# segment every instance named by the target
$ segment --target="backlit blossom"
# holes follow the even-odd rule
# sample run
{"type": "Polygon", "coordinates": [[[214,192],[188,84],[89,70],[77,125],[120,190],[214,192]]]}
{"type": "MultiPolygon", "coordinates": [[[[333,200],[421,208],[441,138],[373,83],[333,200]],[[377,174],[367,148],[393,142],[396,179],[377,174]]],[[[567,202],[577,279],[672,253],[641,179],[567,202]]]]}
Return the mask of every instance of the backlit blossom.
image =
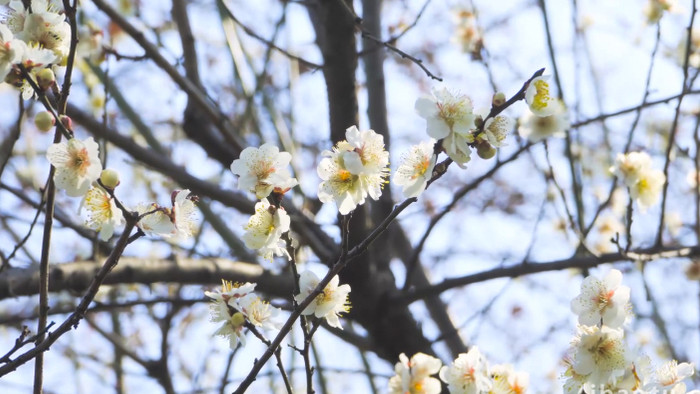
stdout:
{"type": "Polygon", "coordinates": [[[323,158],[319,164],[317,172],[322,181],[319,185],[318,192],[319,200],[325,203],[336,201],[340,214],[344,215],[355,209],[359,205],[363,205],[368,194],[372,199],[377,200],[381,195],[382,188],[388,175],[388,154],[384,149],[383,137],[371,130],[361,132],[354,126],[346,129],[346,136],[347,140],[341,141],[330,151],[322,152],[323,158]]]}
{"type": "Polygon", "coordinates": [[[420,98],[416,101],[415,108],[419,115],[427,120],[427,131],[430,136],[438,140],[443,139],[442,146],[448,156],[463,169],[470,158],[470,149],[469,144],[474,142],[474,138],[471,132],[475,127],[475,117],[471,100],[467,96],[455,95],[443,87],[443,89],[433,89],[433,97],[420,98]]]}
{"type": "Polygon", "coordinates": [[[248,248],[257,249],[259,254],[268,260],[272,260],[273,256],[286,256],[289,260],[291,258],[286,249],[286,242],[280,237],[290,229],[290,219],[286,212],[283,208],[271,206],[267,199],[263,199],[255,205],[255,213],[244,227],[246,231],[243,236],[243,240],[248,248]]]}
{"type": "Polygon", "coordinates": [[[562,137],[564,133],[569,127],[569,119],[567,111],[564,105],[558,99],[550,104],[552,110],[552,114],[548,116],[538,116],[531,112],[527,112],[519,121],[519,134],[531,142],[537,142],[552,136],[557,137],[562,137]]]}
{"type": "Polygon", "coordinates": [[[512,365],[508,364],[504,365],[494,365],[491,369],[490,373],[493,380],[492,386],[490,394],[518,394],[525,393],[529,385],[529,373],[519,371],[515,371],[512,365]]]}
{"type": "MultiPolygon", "coordinates": [[[[339,278],[336,274],[326,286],[321,294],[317,295],[314,299],[304,310],[301,314],[308,315],[314,314],[318,318],[325,318],[327,322],[330,326],[342,329],[339,319],[340,314],[349,312],[350,308],[350,304],[348,298],[351,288],[348,284],[339,285],[339,278]]],[[[313,292],[318,285],[320,280],[312,271],[305,271],[300,274],[299,284],[300,293],[295,296],[295,300],[300,303],[313,292]]]]}
{"type": "Polygon", "coordinates": [[[505,116],[499,115],[489,119],[485,122],[483,131],[489,143],[494,147],[498,148],[504,145],[504,141],[509,133],[512,131],[514,124],[513,120],[505,116]]]}
{"type": "Polygon", "coordinates": [[[467,53],[471,53],[473,57],[478,57],[483,44],[482,41],[482,33],[477,23],[476,15],[473,12],[461,9],[453,14],[453,19],[455,23],[455,33],[452,40],[461,45],[463,51],[467,53]]]}
{"type": "Polygon", "coordinates": [[[662,365],[653,372],[649,384],[644,388],[648,390],[655,390],[658,392],[686,393],[686,388],[685,383],[682,381],[694,374],[694,365],[691,363],[679,363],[675,360],[670,360],[662,365]]]}
{"type": "Polygon", "coordinates": [[[157,235],[165,237],[169,237],[175,234],[177,231],[173,222],[168,214],[169,210],[154,203],[147,204],[145,203],[141,203],[136,208],[137,213],[141,215],[149,213],[140,219],[137,225],[146,235],[157,235]]]}
{"type": "Polygon", "coordinates": [[[404,156],[403,161],[396,171],[393,179],[395,184],[403,187],[403,193],[407,198],[419,196],[425,189],[428,181],[431,177],[436,161],[436,156],[433,152],[434,141],[431,140],[411,147],[411,150],[404,156]]]}
{"type": "Polygon", "coordinates": [[[4,25],[0,23],[0,81],[4,80],[12,68],[12,66],[20,61],[26,48],[26,44],[21,40],[15,39],[11,31],[4,25]]]}
{"type": "Polygon", "coordinates": [[[485,358],[475,345],[466,353],[460,354],[456,360],[449,366],[443,366],[439,374],[441,380],[447,383],[451,394],[474,394],[488,392],[491,388],[492,382],[489,376],[488,368],[488,364],[485,358]]]}
{"type": "Polygon", "coordinates": [[[190,195],[190,190],[186,189],[173,192],[172,203],[171,218],[176,229],[176,235],[181,238],[187,238],[193,236],[196,232],[196,215],[195,217],[196,207],[194,201],[192,200],[193,196],[190,195]]]}
{"type": "Polygon", "coordinates": [[[611,168],[611,172],[621,177],[624,183],[628,186],[631,198],[637,201],[642,212],[657,202],[660,196],[660,193],[666,181],[666,177],[661,170],[652,169],[652,162],[650,156],[645,152],[630,152],[626,154],[619,153],[616,158],[615,165],[611,168]]]}
{"type": "Polygon", "coordinates": [[[414,354],[410,359],[402,352],[399,357],[399,362],[395,364],[395,371],[396,375],[389,380],[389,392],[392,394],[437,394],[441,392],[441,385],[438,379],[431,377],[439,371],[442,365],[441,361],[434,357],[421,353],[414,354]]]}
{"type": "Polygon", "coordinates": [[[628,314],[628,304],[630,296],[630,288],[626,286],[621,286],[622,274],[619,270],[612,269],[602,281],[593,276],[589,276],[584,279],[581,286],[581,294],[571,301],[571,307],[572,311],[579,316],[579,324],[591,326],[601,323],[612,328],[621,327],[625,320],[628,314]]]}
{"type": "Polygon", "coordinates": [[[641,174],[648,171],[652,165],[651,157],[645,152],[630,152],[626,154],[620,153],[616,156],[614,167],[611,167],[611,172],[616,175],[621,177],[624,182],[629,186],[634,185],[641,174]]]}
{"type": "Polygon", "coordinates": [[[116,205],[114,201],[106,191],[101,186],[93,186],[87,192],[84,197],[81,207],[86,209],[88,217],[85,224],[90,228],[99,231],[99,238],[105,242],[112,237],[115,227],[121,225],[124,221],[123,213],[116,205]]]}
{"type": "Polygon", "coordinates": [[[246,320],[246,316],[236,308],[238,300],[250,294],[254,289],[256,285],[251,283],[247,283],[243,284],[222,280],[222,287],[215,292],[211,292],[205,291],[205,295],[212,300],[209,306],[211,322],[222,322],[221,326],[214,334],[228,339],[231,349],[235,349],[239,341],[243,345],[245,345],[245,336],[243,332],[246,320]]]}
{"type": "Polygon", "coordinates": [[[252,324],[256,326],[268,329],[275,329],[279,328],[280,324],[274,320],[281,310],[272,306],[267,302],[263,300],[255,294],[248,294],[237,299],[234,307],[245,315],[248,321],[252,324]]]}
{"type": "Polygon", "coordinates": [[[423,97],[418,99],[415,104],[415,108],[420,117],[426,118],[427,124],[427,132],[432,138],[439,139],[445,138],[451,133],[458,132],[463,134],[475,129],[475,117],[472,102],[468,97],[461,95],[456,95],[445,88],[439,89],[435,88],[432,92],[433,97],[423,97]]]}
{"type": "Polygon", "coordinates": [[[60,62],[67,57],[70,45],[70,36],[71,32],[70,25],[65,20],[65,15],[49,12],[44,12],[40,13],[34,12],[26,16],[24,29],[20,37],[29,43],[37,43],[43,48],[53,51],[56,56],[56,61],[60,62]]]}
{"type": "Polygon", "coordinates": [[[296,178],[292,178],[290,173],[287,168],[291,160],[291,154],[287,152],[280,152],[278,148],[271,144],[263,144],[260,148],[248,147],[242,151],[239,159],[234,160],[230,167],[234,174],[239,175],[238,186],[239,189],[249,191],[255,194],[258,199],[266,198],[273,190],[279,193],[283,193],[298,184],[296,178]]]}
{"type": "Polygon", "coordinates": [[[370,129],[361,131],[355,126],[351,126],[346,131],[346,139],[347,145],[339,143],[340,153],[343,157],[343,161],[346,167],[352,174],[359,175],[366,175],[385,174],[388,172],[387,167],[389,163],[389,154],[384,148],[384,137],[370,129]]]}
{"type": "Polygon", "coordinates": [[[642,212],[657,203],[660,197],[663,186],[666,181],[666,178],[662,170],[652,169],[639,175],[636,183],[629,187],[631,197],[636,200],[642,212]]]}
{"type": "Polygon", "coordinates": [[[586,381],[597,386],[606,384],[613,374],[624,371],[627,365],[626,352],[623,342],[623,334],[621,329],[614,329],[607,326],[579,326],[577,335],[572,342],[572,346],[574,353],[572,364],[574,371],[578,374],[587,376],[586,381]]]}
{"type": "Polygon", "coordinates": [[[525,100],[532,112],[538,116],[550,116],[554,114],[556,110],[556,103],[558,101],[551,93],[551,87],[548,81],[549,77],[547,76],[540,76],[531,80],[525,94],[525,100]]]}
{"type": "Polygon", "coordinates": [[[98,179],[102,170],[102,166],[98,154],[98,145],[91,136],[83,141],[74,138],[69,140],[54,144],[48,147],[46,155],[48,160],[56,169],[54,180],[57,188],[65,190],[68,195],[75,197],[84,195],[86,193],[93,181],[98,179]]]}

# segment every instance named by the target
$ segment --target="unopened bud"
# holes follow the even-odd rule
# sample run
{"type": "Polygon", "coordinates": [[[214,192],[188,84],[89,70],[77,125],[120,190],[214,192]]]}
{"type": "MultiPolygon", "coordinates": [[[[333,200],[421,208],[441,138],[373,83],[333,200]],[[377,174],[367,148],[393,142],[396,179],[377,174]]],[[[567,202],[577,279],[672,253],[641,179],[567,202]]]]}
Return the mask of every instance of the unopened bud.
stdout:
{"type": "Polygon", "coordinates": [[[55,118],[50,112],[46,111],[41,112],[37,113],[34,119],[34,123],[39,130],[43,132],[48,132],[54,127],[55,123],[55,118]]]}
{"type": "Polygon", "coordinates": [[[494,157],[496,153],[496,149],[489,143],[485,141],[483,141],[477,145],[477,155],[483,159],[490,159],[494,157]]]}
{"type": "Polygon", "coordinates": [[[100,175],[100,180],[103,186],[107,188],[112,189],[116,188],[120,184],[119,174],[115,170],[109,169],[103,169],[100,175]]]}
{"type": "Polygon", "coordinates": [[[493,95],[492,103],[493,107],[499,107],[505,104],[506,102],[506,98],[504,93],[502,92],[498,92],[493,95]]]}
{"type": "Polygon", "coordinates": [[[44,68],[37,73],[36,76],[39,87],[43,90],[50,88],[55,82],[55,75],[52,70],[48,68],[44,68]]]}
{"type": "Polygon", "coordinates": [[[59,118],[61,122],[65,127],[68,130],[72,131],[73,129],[73,125],[72,120],[69,116],[65,115],[60,115],[59,118]]]}
{"type": "Polygon", "coordinates": [[[481,115],[477,115],[475,118],[474,122],[476,127],[479,129],[481,129],[482,128],[484,123],[483,119],[481,115]]]}

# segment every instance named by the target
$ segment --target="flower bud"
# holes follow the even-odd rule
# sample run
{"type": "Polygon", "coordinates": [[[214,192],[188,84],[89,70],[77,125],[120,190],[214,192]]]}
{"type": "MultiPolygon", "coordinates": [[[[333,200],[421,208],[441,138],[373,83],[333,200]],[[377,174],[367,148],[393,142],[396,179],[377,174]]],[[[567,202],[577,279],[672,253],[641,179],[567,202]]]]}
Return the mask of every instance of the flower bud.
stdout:
{"type": "Polygon", "coordinates": [[[115,170],[109,169],[103,169],[100,175],[100,180],[103,186],[110,189],[114,189],[120,184],[119,175],[115,170]]]}
{"type": "Polygon", "coordinates": [[[492,101],[492,106],[495,107],[499,107],[505,104],[506,102],[506,98],[504,93],[502,92],[498,92],[494,94],[492,101]]]}
{"type": "Polygon", "coordinates": [[[487,142],[482,142],[477,145],[477,155],[483,159],[490,159],[494,157],[496,153],[496,149],[487,142]]]}
{"type": "Polygon", "coordinates": [[[64,125],[67,130],[72,131],[73,129],[72,119],[69,116],[65,115],[61,115],[60,114],[59,119],[63,125],[64,125]]]}
{"type": "Polygon", "coordinates": [[[474,122],[476,127],[480,129],[483,127],[484,123],[483,117],[480,115],[476,115],[474,122]]]}
{"type": "Polygon", "coordinates": [[[246,319],[244,314],[240,312],[236,312],[231,318],[231,322],[233,326],[237,328],[242,326],[245,322],[246,319]]]}
{"type": "Polygon", "coordinates": [[[43,132],[48,132],[54,127],[55,123],[55,118],[50,112],[46,111],[41,112],[37,113],[34,119],[34,123],[39,130],[43,132]]]}
{"type": "Polygon", "coordinates": [[[48,68],[44,68],[37,73],[36,76],[39,87],[43,90],[50,88],[55,82],[55,75],[52,70],[48,68]]]}

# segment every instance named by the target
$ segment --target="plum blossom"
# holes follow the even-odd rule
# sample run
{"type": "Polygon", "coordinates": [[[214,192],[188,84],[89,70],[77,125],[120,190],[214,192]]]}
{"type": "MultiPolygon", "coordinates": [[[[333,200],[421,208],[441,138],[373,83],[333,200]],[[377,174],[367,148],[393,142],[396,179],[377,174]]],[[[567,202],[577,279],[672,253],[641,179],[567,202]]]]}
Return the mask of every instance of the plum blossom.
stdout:
{"type": "Polygon", "coordinates": [[[471,101],[468,97],[454,94],[444,88],[439,90],[433,89],[433,97],[425,97],[417,99],[415,106],[417,113],[427,121],[427,132],[431,137],[442,141],[443,148],[449,157],[462,168],[465,168],[465,164],[469,161],[471,152],[469,144],[474,142],[474,138],[471,132],[475,127],[475,121],[476,117],[473,112],[473,106],[471,101]]]}
{"type": "Polygon", "coordinates": [[[652,168],[652,164],[651,157],[645,152],[630,152],[626,154],[619,153],[616,158],[615,165],[609,170],[615,175],[620,176],[629,189],[630,195],[632,199],[636,200],[641,210],[644,212],[650,207],[657,203],[662,189],[666,181],[663,171],[652,168]]]}
{"type": "Polygon", "coordinates": [[[246,148],[242,151],[239,159],[234,160],[230,167],[234,174],[239,175],[238,188],[242,190],[247,190],[255,194],[258,199],[262,199],[268,197],[273,190],[279,193],[283,193],[298,184],[296,178],[292,178],[290,173],[287,168],[291,160],[291,154],[287,152],[280,152],[278,147],[267,143],[258,148],[250,147],[246,148]]]}
{"type": "Polygon", "coordinates": [[[292,259],[286,249],[286,242],[280,237],[290,229],[290,219],[286,212],[283,208],[271,206],[266,198],[255,204],[255,213],[244,227],[246,231],[243,236],[243,240],[248,248],[257,249],[259,254],[268,260],[272,260],[273,256],[285,256],[289,259],[292,259]]]}
{"type": "Polygon", "coordinates": [[[593,276],[589,276],[584,279],[581,286],[581,294],[571,301],[571,308],[574,313],[579,316],[579,324],[593,326],[601,323],[612,328],[617,328],[622,326],[628,314],[628,306],[630,295],[630,288],[626,286],[621,286],[622,274],[619,270],[612,269],[602,281],[593,276]]]}
{"type": "MultiPolygon", "coordinates": [[[[304,315],[314,315],[318,318],[325,318],[327,322],[330,326],[342,329],[338,316],[343,313],[347,313],[350,309],[350,304],[348,298],[350,291],[350,285],[344,284],[339,286],[339,277],[335,275],[321,293],[315,297],[313,301],[306,307],[302,313],[304,315]]],[[[295,296],[295,300],[300,303],[313,292],[320,282],[320,280],[312,271],[305,271],[300,274],[299,284],[300,293],[295,296]]]]}
{"type": "Polygon", "coordinates": [[[389,392],[392,394],[403,394],[407,393],[416,394],[437,394],[441,392],[441,385],[438,379],[431,377],[439,371],[442,365],[441,361],[434,357],[421,353],[414,354],[410,359],[402,352],[399,357],[399,361],[395,366],[395,371],[396,375],[389,379],[389,392]]]}
{"type": "Polygon", "coordinates": [[[24,51],[26,50],[26,45],[22,40],[15,39],[11,31],[4,25],[0,23],[0,81],[4,80],[10,72],[14,64],[19,63],[24,55],[24,51]]]}
{"type": "Polygon", "coordinates": [[[368,195],[376,201],[381,195],[381,191],[388,173],[388,160],[389,156],[384,147],[383,137],[372,130],[359,131],[354,125],[346,130],[346,136],[347,140],[341,141],[331,151],[325,150],[322,154],[323,158],[319,164],[317,172],[322,181],[319,185],[318,192],[319,199],[326,204],[335,201],[341,214],[345,215],[364,203],[368,195]]]}
{"type": "Polygon", "coordinates": [[[679,363],[675,360],[670,360],[665,363],[655,370],[652,375],[650,381],[645,387],[646,390],[661,392],[682,393],[686,393],[686,387],[683,381],[694,374],[694,365],[691,363],[679,363]]]}
{"type": "Polygon", "coordinates": [[[214,334],[228,339],[231,349],[235,349],[238,342],[245,346],[245,336],[242,329],[245,327],[246,317],[243,313],[235,308],[235,306],[238,300],[251,294],[256,285],[251,283],[247,283],[243,284],[222,280],[222,287],[215,292],[205,291],[205,295],[213,300],[209,306],[211,322],[222,322],[221,326],[214,334]]]}
{"type": "Polygon", "coordinates": [[[114,228],[124,223],[124,219],[122,211],[117,207],[113,198],[100,186],[93,186],[86,193],[80,207],[81,211],[83,207],[87,210],[88,218],[85,224],[90,228],[99,231],[99,239],[106,241],[113,236],[114,228]]]}
{"type": "Polygon", "coordinates": [[[504,145],[504,141],[509,133],[513,130],[514,122],[510,117],[499,115],[495,117],[487,119],[484,125],[483,132],[488,142],[494,147],[498,148],[504,145]]]}
{"type": "Polygon", "coordinates": [[[466,353],[461,354],[454,360],[450,366],[443,366],[439,374],[441,380],[448,384],[449,389],[451,394],[474,394],[488,392],[492,386],[492,382],[489,376],[488,368],[488,364],[485,358],[475,345],[466,353]]]}
{"type": "Polygon", "coordinates": [[[558,100],[556,100],[549,105],[552,107],[552,113],[548,116],[539,116],[529,111],[519,119],[519,134],[523,137],[534,143],[545,139],[552,136],[557,137],[562,137],[570,125],[569,120],[568,113],[563,103],[558,100]]]}
{"type": "Polygon", "coordinates": [[[404,156],[403,161],[396,171],[393,179],[395,184],[403,187],[403,193],[407,198],[419,196],[425,189],[430,179],[436,162],[436,156],[433,151],[434,141],[432,140],[412,146],[409,152],[404,156]]]}
{"type": "Polygon", "coordinates": [[[236,300],[234,308],[242,312],[250,323],[256,326],[268,329],[279,329],[280,324],[274,320],[277,315],[279,315],[280,310],[272,306],[267,302],[263,300],[255,294],[248,294],[242,297],[241,297],[236,300]]]}
{"type": "Polygon", "coordinates": [[[75,138],[69,140],[54,144],[48,147],[46,155],[48,160],[56,169],[54,180],[57,188],[65,190],[69,196],[75,197],[84,195],[88,190],[93,181],[98,179],[102,170],[102,166],[99,158],[98,145],[91,136],[82,141],[75,138]]]}
{"type": "Polygon", "coordinates": [[[165,237],[170,237],[177,232],[176,228],[169,215],[169,209],[161,207],[155,203],[140,203],[136,208],[137,213],[140,215],[145,215],[138,221],[137,225],[146,235],[157,235],[165,237]]]}
{"type": "Polygon", "coordinates": [[[555,103],[559,101],[550,94],[551,87],[548,81],[550,76],[540,76],[531,80],[525,93],[525,100],[532,112],[538,116],[550,116],[554,114],[557,108],[555,103]]]}
{"type": "Polygon", "coordinates": [[[623,333],[621,329],[615,329],[605,326],[579,326],[578,333],[572,342],[572,346],[574,354],[572,362],[573,370],[580,375],[586,375],[586,382],[597,386],[606,384],[615,373],[623,372],[627,365],[626,351],[623,341],[623,333]]]}
{"type": "Polygon", "coordinates": [[[142,203],[135,208],[139,215],[144,215],[136,225],[145,233],[151,235],[158,235],[166,238],[173,237],[184,239],[192,236],[196,231],[196,209],[195,202],[198,198],[190,194],[190,190],[186,189],[175,191],[171,194],[172,208],[163,207],[155,203],[146,204],[142,203]]]}
{"type": "Polygon", "coordinates": [[[506,394],[525,393],[529,385],[529,373],[519,371],[515,371],[512,365],[508,364],[503,365],[496,365],[492,367],[490,372],[493,380],[493,385],[489,393],[494,394],[506,394]]]}

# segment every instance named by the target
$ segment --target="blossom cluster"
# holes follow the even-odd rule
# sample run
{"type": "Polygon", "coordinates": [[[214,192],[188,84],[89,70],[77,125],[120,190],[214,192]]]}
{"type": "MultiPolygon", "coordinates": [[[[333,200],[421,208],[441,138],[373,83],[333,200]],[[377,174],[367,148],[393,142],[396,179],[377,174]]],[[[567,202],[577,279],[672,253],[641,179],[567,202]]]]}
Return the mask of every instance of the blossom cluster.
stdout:
{"type": "Polygon", "coordinates": [[[283,194],[298,184],[287,168],[291,160],[291,155],[287,152],[280,152],[278,148],[271,144],[264,144],[259,148],[249,147],[243,150],[239,158],[233,161],[230,167],[231,171],[238,176],[238,188],[255,194],[260,201],[255,205],[255,212],[244,227],[246,232],[243,237],[246,247],[257,250],[260,255],[268,260],[272,260],[274,256],[285,256],[290,259],[286,242],[282,237],[290,228],[290,219],[286,212],[279,202],[283,194]],[[271,203],[267,197],[274,193],[275,197],[271,203]]]}
{"type": "Polygon", "coordinates": [[[321,153],[323,157],[317,169],[318,174],[322,181],[318,188],[318,198],[325,203],[336,202],[341,215],[345,215],[364,203],[367,196],[375,200],[379,198],[389,172],[389,153],[385,150],[383,136],[371,130],[360,131],[356,126],[351,126],[346,131],[346,140],[338,142],[332,151],[326,150],[321,153]]]}
{"type": "MultiPolygon", "coordinates": [[[[87,215],[86,226],[99,232],[99,238],[105,241],[112,237],[115,228],[125,223],[123,213],[118,207],[113,196],[107,189],[113,190],[119,183],[118,175],[115,170],[107,169],[103,170],[99,157],[99,147],[91,136],[84,140],[73,138],[49,146],[46,155],[48,160],[55,168],[54,182],[57,188],[66,191],[67,196],[83,198],[79,210],[86,209],[87,215]]],[[[167,237],[188,238],[196,232],[195,197],[191,195],[189,190],[173,191],[171,197],[172,203],[171,207],[163,207],[155,203],[140,203],[134,210],[142,216],[137,225],[144,233],[167,237]]]]}
{"type": "Polygon", "coordinates": [[[256,284],[250,283],[241,284],[223,280],[222,288],[214,292],[205,291],[205,295],[211,299],[210,307],[210,321],[218,323],[222,323],[220,327],[214,334],[228,339],[231,349],[235,349],[239,341],[242,345],[246,344],[244,329],[247,324],[266,329],[279,329],[279,323],[274,320],[279,313],[279,309],[274,307],[253,293],[256,284]]]}
{"type": "Polygon", "coordinates": [[[34,92],[31,86],[24,77],[19,67],[21,64],[36,81],[39,72],[44,69],[48,69],[65,64],[70,46],[71,29],[65,18],[60,2],[48,0],[37,0],[31,2],[31,10],[25,7],[23,2],[19,0],[11,0],[5,4],[8,8],[0,26],[0,79],[20,88],[24,99],[32,98],[34,92]]]}
{"type": "MultiPolygon", "coordinates": [[[[566,394],[581,393],[633,392],[638,394],[664,392],[681,394],[686,392],[686,387],[683,381],[694,373],[694,365],[687,363],[679,363],[672,359],[653,369],[649,356],[636,354],[627,347],[624,340],[624,324],[631,316],[629,301],[630,293],[629,287],[621,285],[622,273],[613,269],[601,280],[592,276],[585,278],[581,286],[581,293],[571,301],[571,309],[578,317],[579,325],[565,361],[567,368],[564,374],[564,390],[566,394]]],[[[695,390],[691,393],[699,394],[699,390],[695,390]]]]}
{"type": "Polygon", "coordinates": [[[657,203],[662,188],[666,180],[663,171],[652,168],[652,164],[651,157],[645,152],[630,152],[626,154],[618,154],[614,165],[611,169],[611,172],[620,177],[628,188],[631,198],[636,200],[642,212],[657,203]]]}
{"type": "Polygon", "coordinates": [[[436,358],[419,352],[409,359],[403,352],[399,357],[399,361],[395,366],[395,375],[389,381],[389,393],[394,394],[414,393],[427,394],[436,394],[441,392],[441,385],[439,380],[431,375],[438,374],[439,378],[446,384],[450,393],[457,394],[495,393],[524,393],[529,385],[529,374],[517,371],[509,364],[490,365],[484,356],[475,345],[466,353],[460,354],[450,365],[442,366],[442,362],[436,358]]]}

